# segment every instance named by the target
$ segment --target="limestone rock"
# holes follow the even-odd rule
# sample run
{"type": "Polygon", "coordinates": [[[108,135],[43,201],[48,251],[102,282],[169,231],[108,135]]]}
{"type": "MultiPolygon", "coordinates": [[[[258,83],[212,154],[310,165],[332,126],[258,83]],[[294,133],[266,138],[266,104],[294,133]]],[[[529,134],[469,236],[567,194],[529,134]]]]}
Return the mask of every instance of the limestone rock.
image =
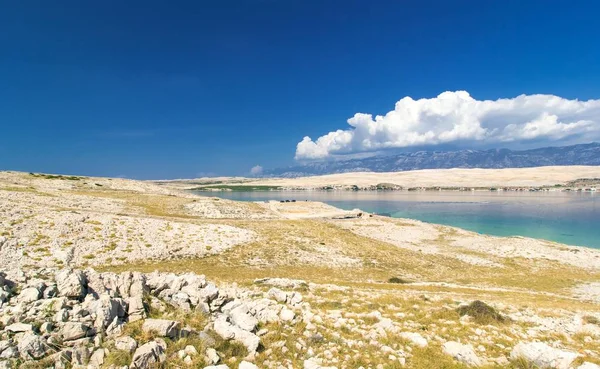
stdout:
{"type": "Polygon", "coordinates": [[[48,345],[44,341],[41,337],[36,335],[32,333],[25,333],[23,337],[20,338],[18,345],[18,351],[22,359],[27,360],[38,360],[45,356],[49,349],[48,345]]]}
{"type": "Polygon", "coordinates": [[[446,354],[451,356],[458,361],[471,366],[479,366],[482,364],[480,359],[476,354],[472,345],[465,345],[458,342],[453,341],[449,341],[443,344],[443,352],[446,354]]]}
{"type": "Polygon", "coordinates": [[[129,322],[133,322],[147,317],[147,315],[143,300],[142,295],[135,295],[129,299],[128,318],[129,322]]]}
{"type": "Polygon", "coordinates": [[[212,364],[217,364],[220,360],[220,358],[217,352],[214,348],[208,348],[206,351],[206,356],[205,354],[206,361],[207,363],[212,364]]]}
{"type": "Polygon", "coordinates": [[[179,338],[181,332],[180,327],[180,323],[175,321],[170,320],[158,319],[146,319],[142,326],[142,330],[146,332],[156,332],[159,336],[173,338],[179,338]]]}
{"type": "Polygon", "coordinates": [[[292,310],[285,308],[281,310],[280,315],[281,320],[285,322],[288,322],[293,320],[295,316],[295,314],[292,310]]]}
{"type": "Polygon", "coordinates": [[[90,332],[90,327],[84,324],[76,322],[67,322],[64,326],[61,331],[61,336],[64,341],[70,341],[77,340],[82,338],[87,337],[90,332]]]}
{"type": "Polygon", "coordinates": [[[42,296],[42,295],[39,290],[35,287],[29,287],[24,289],[23,289],[18,296],[18,300],[21,302],[28,303],[39,300],[42,296]]]}
{"type": "Polygon", "coordinates": [[[101,368],[104,363],[105,354],[105,350],[101,348],[94,351],[89,360],[88,369],[97,369],[101,368]]]}
{"type": "Polygon", "coordinates": [[[167,346],[163,339],[157,339],[147,343],[139,347],[134,353],[131,365],[132,368],[143,369],[151,367],[151,365],[164,362],[167,358],[166,354],[166,350],[167,346]]]}
{"type": "Polygon", "coordinates": [[[71,269],[64,269],[57,274],[56,273],[55,279],[57,284],[57,288],[60,296],[71,298],[81,298],[84,296],[86,288],[86,278],[82,271],[77,270],[75,271],[71,269]]]}
{"type": "Polygon", "coordinates": [[[255,364],[245,361],[241,361],[238,367],[240,369],[258,369],[258,365],[257,367],[255,364]]]}
{"type": "Polygon", "coordinates": [[[214,329],[216,333],[220,335],[223,339],[232,340],[232,339],[239,342],[245,346],[250,354],[255,353],[259,345],[260,341],[259,337],[254,334],[239,327],[230,323],[225,315],[221,315],[214,321],[214,329]]]}
{"type": "Polygon", "coordinates": [[[131,353],[134,352],[137,347],[137,343],[136,340],[129,336],[122,336],[124,337],[120,337],[115,340],[115,347],[117,350],[126,351],[131,353]]]}
{"type": "Polygon", "coordinates": [[[415,345],[421,347],[425,347],[428,345],[428,341],[422,336],[418,333],[410,332],[403,332],[399,335],[403,338],[411,342],[415,345]]]}
{"type": "Polygon", "coordinates": [[[25,332],[31,332],[33,328],[31,324],[19,323],[14,323],[8,326],[4,329],[10,332],[16,333],[25,332]]]}
{"type": "Polygon", "coordinates": [[[583,364],[577,367],[577,369],[600,369],[600,365],[599,365],[592,363],[588,362],[584,362],[583,364]]]}
{"type": "Polygon", "coordinates": [[[568,369],[573,362],[579,355],[575,352],[565,351],[551,347],[542,342],[520,342],[511,350],[510,358],[514,360],[520,358],[524,359],[528,362],[536,366],[544,368],[563,369],[568,369]]]}

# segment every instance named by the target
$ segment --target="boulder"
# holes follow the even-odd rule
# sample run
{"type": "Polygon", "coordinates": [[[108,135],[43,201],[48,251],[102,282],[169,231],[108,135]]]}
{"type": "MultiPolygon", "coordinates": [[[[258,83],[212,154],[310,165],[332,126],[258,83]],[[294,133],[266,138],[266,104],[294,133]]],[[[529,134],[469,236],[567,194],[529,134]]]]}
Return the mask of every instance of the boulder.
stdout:
{"type": "Polygon", "coordinates": [[[94,351],[94,352],[90,357],[88,365],[88,369],[99,369],[103,367],[105,356],[105,350],[101,348],[94,351]]]}
{"type": "Polygon", "coordinates": [[[147,317],[147,315],[142,295],[135,295],[131,297],[130,296],[129,300],[128,313],[128,322],[132,322],[143,319],[147,317]]]}
{"type": "Polygon", "coordinates": [[[273,287],[267,292],[267,296],[270,298],[274,299],[279,302],[284,303],[285,303],[288,297],[287,293],[277,288],[273,287]]]}
{"type": "Polygon", "coordinates": [[[50,349],[43,339],[39,336],[32,333],[25,333],[20,339],[18,343],[18,351],[20,355],[23,360],[38,360],[45,356],[50,349]]]}
{"type": "Polygon", "coordinates": [[[255,364],[245,361],[241,361],[238,367],[240,369],[258,369],[258,365],[257,367],[255,364]]]}
{"type": "Polygon", "coordinates": [[[146,319],[142,326],[142,330],[146,332],[154,332],[162,337],[168,337],[174,339],[179,337],[181,333],[180,323],[175,321],[170,320],[158,319],[146,319]]]}
{"type": "Polygon", "coordinates": [[[220,360],[220,358],[217,352],[214,348],[207,348],[206,351],[205,358],[207,363],[212,364],[217,364],[220,360]]]}
{"type": "Polygon", "coordinates": [[[3,350],[1,354],[0,355],[0,359],[11,359],[18,358],[19,356],[19,352],[18,348],[14,346],[10,346],[3,350]]]}
{"type": "Polygon", "coordinates": [[[163,362],[167,359],[166,352],[167,346],[164,340],[160,339],[155,340],[147,343],[139,347],[135,352],[132,359],[131,368],[144,369],[151,367],[154,364],[158,364],[163,362]]]}
{"type": "Polygon", "coordinates": [[[246,330],[242,329],[236,325],[232,324],[228,320],[226,316],[221,314],[217,318],[214,323],[214,328],[215,332],[224,339],[229,340],[234,340],[240,343],[245,346],[250,354],[255,353],[259,345],[260,341],[259,337],[252,333],[246,330]]]}
{"type": "Polygon", "coordinates": [[[588,362],[584,362],[583,364],[577,367],[577,369],[600,369],[600,365],[599,365],[592,363],[588,362]]]}
{"type": "Polygon", "coordinates": [[[83,346],[78,346],[72,350],[71,353],[71,365],[74,367],[80,367],[86,365],[89,361],[90,357],[90,353],[87,347],[83,346]]]}
{"type": "Polygon", "coordinates": [[[137,343],[136,340],[129,336],[122,336],[124,337],[120,337],[115,340],[115,347],[117,350],[126,351],[130,353],[133,353],[137,347],[137,343]]]}
{"type": "Polygon", "coordinates": [[[286,308],[283,308],[280,313],[280,317],[282,321],[287,322],[291,321],[294,319],[295,315],[294,311],[291,310],[286,308]]]}
{"type": "Polygon", "coordinates": [[[35,287],[28,287],[24,289],[23,289],[18,296],[18,301],[21,302],[28,303],[33,302],[39,300],[42,296],[43,295],[39,292],[41,291],[35,287]]]}
{"type": "Polygon", "coordinates": [[[213,365],[204,367],[204,369],[229,369],[229,367],[227,365],[223,364],[219,365],[213,365]]]}
{"type": "Polygon", "coordinates": [[[511,359],[515,360],[520,358],[525,360],[529,363],[538,367],[544,368],[561,369],[568,369],[573,362],[579,355],[574,352],[560,350],[552,347],[542,342],[521,342],[512,349],[510,356],[511,359]]]}
{"type": "Polygon", "coordinates": [[[449,341],[443,344],[443,352],[446,354],[451,356],[458,361],[467,365],[472,366],[478,366],[482,365],[481,361],[476,354],[472,345],[464,345],[458,342],[453,341],[449,341]]]}
{"type": "Polygon", "coordinates": [[[70,298],[75,298],[80,299],[85,295],[86,289],[86,283],[87,281],[85,276],[82,271],[77,270],[75,271],[71,269],[64,269],[56,274],[55,278],[59,295],[70,298]]]}
{"type": "Polygon", "coordinates": [[[222,311],[228,314],[232,323],[236,325],[242,329],[248,331],[253,331],[258,324],[258,320],[254,316],[250,315],[248,307],[243,303],[238,301],[234,301],[227,304],[223,307],[222,311]]]}
{"type": "Polygon", "coordinates": [[[63,341],[71,341],[80,339],[86,337],[92,333],[90,327],[84,324],[76,322],[66,322],[62,329],[60,333],[63,341]]]}
{"type": "Polygon", "coordinates": [[[428,341],[422,336],[418,333],[410,332],[401,332],[400,337],[409,341],[415,345],[421,347],[425,347],[428,345],[428,341]]]}
{"type": "Polygon", "coordinates": [[[114,299],[105,294],[100,296],[98,300],[93,300],[87,304],[86,308],[95,319],[94,325],[97,330],[104,331],[116,317],[123,318],[125,315],[124,307],[125,303],[120,299],[114,299]]]}
{"type": "Polygon", "coordinates": [[[4,330],[14,333],[26,332],[30,332],[33,330],[33,326],[31,324],[19,323],[13,323],[4,328],[6,329],[4,330]]]}

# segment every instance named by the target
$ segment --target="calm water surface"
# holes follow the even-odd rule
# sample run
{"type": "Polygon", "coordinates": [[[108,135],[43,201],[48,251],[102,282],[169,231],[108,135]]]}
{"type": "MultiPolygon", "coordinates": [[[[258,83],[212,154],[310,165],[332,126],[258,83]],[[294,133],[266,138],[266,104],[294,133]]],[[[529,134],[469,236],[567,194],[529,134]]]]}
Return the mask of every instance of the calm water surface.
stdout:
{"type": "Polygon", "coordinates": [[[532,192],[359,192],[337,191],[306,191],[290,192],[267,191],[263,192],[200,192],[200,194],[244,201],[262,201],[288,199],[321,201],[346,210],[358,208],[368,212],[388,215],[393,217],[417,219],[423,221],[454,226],[481,233],[500,236],[518,235],[549,240],[567,244],[600,248],[600,193],[532,192]]]}

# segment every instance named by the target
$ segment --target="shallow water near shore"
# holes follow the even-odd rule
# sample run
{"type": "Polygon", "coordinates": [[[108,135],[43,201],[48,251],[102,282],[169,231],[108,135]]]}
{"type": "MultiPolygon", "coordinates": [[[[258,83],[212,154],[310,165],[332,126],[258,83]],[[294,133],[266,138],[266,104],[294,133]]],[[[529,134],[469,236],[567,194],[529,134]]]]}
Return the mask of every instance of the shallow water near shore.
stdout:
{"type": "Polygon", "coordinates": [[[307,200],[324,202],[342,209],[348,210],[359,208],[365,211],[400,218],[409,218],[428,222],[453,226],[485,234],[500,236],[522,236],[548,240],[573,245],[600,248],[600,193],[537,192],[408,192],[401,191],[387,192],[315,191],[277,191],[207,192],[197,191],[198,194],[242,201],[294,200],[301,201],[307,200]]]}

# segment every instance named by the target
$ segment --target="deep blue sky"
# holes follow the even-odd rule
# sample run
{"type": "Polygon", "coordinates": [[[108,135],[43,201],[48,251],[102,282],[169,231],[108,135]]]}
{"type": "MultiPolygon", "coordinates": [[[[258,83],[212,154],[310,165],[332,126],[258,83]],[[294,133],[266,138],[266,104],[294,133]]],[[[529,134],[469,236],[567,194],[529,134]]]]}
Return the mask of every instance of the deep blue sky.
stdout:
{"type": "Polygon", "coordinates": [[[433,97],[446,90],[466,90],[478,99],[492,99],[544,92],[583,100],[600,97],[600,1],[313,1],[309,0],[251,1],[3,1],[0,12],[0,169],[146,178],[194,177],[203,174],[246,174],[256,163],[268,168],[293,164],[295,146],[306,134],[314,138],[345,126],[345,120],[357,112],[386,113],[402,96],[433,97]]]}

